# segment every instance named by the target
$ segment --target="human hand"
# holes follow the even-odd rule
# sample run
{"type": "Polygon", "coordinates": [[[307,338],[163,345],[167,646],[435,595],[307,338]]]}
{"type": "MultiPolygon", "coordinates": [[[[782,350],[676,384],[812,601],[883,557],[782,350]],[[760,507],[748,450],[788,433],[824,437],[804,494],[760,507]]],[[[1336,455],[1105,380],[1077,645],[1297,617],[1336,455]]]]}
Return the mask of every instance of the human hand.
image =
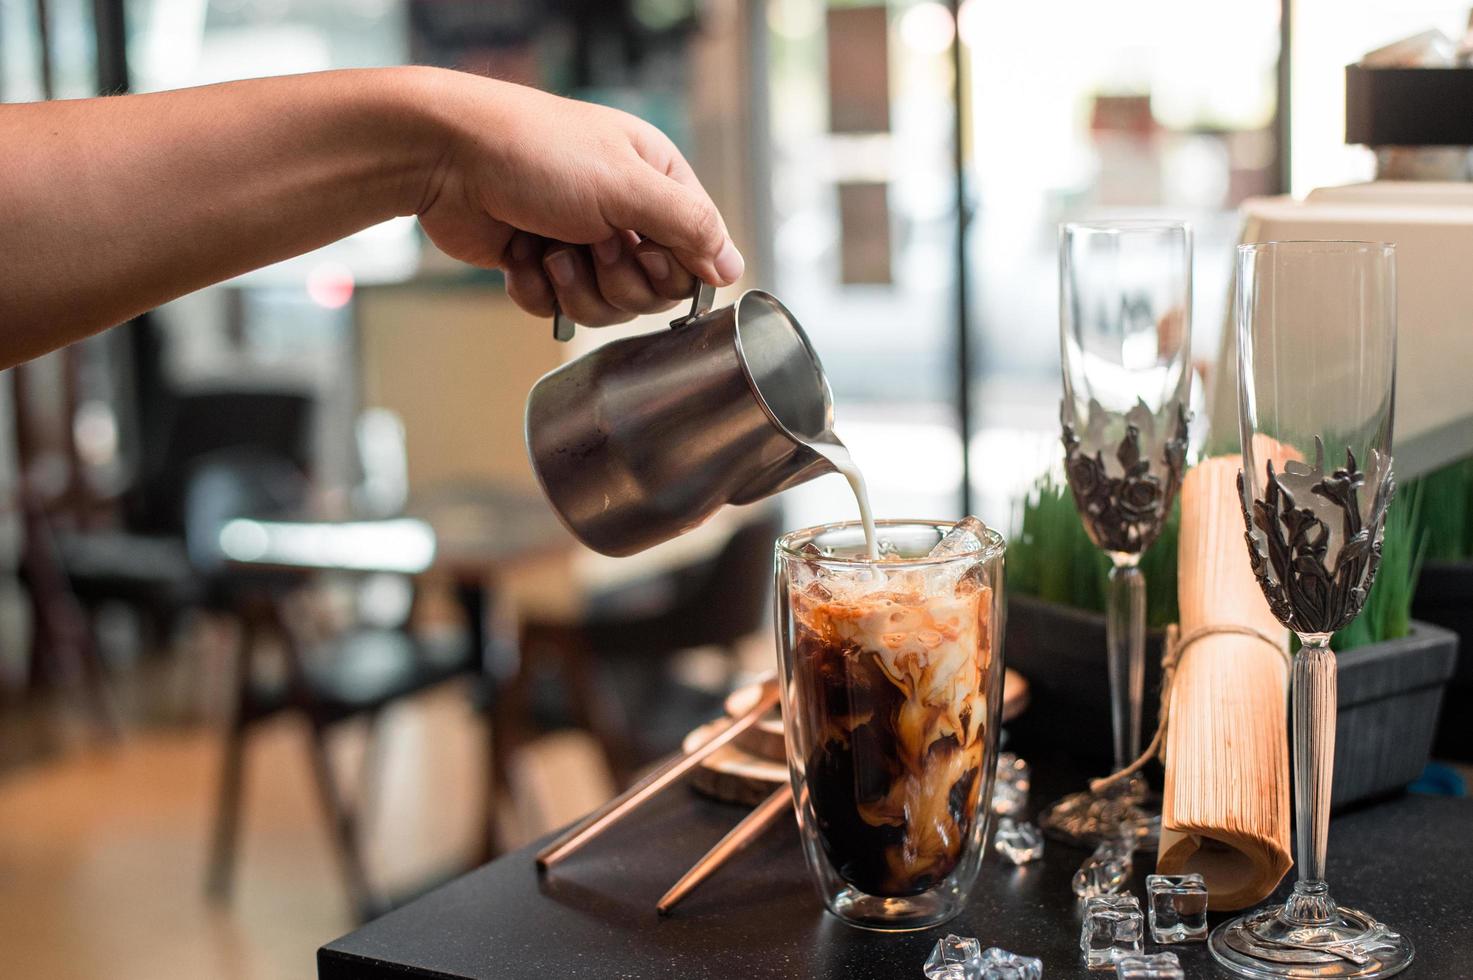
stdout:
{"type": "Polygon", "coordinates": [[[608,325],[669,308],[690,295],[696,276],[714,285],[728,285],[741,275],[744,264],[717,210],[679,150],[657,128],[618,110],[565,99],[521,86],[458,73],[436,71],[427,76],[433,114],[449,135],[429,176],[418,216],[428,236],[448,255],[476,265],[504,269],[509,296],[530,314],[552,316],[555,301],[577,323],[592,326],[608,325]]]}

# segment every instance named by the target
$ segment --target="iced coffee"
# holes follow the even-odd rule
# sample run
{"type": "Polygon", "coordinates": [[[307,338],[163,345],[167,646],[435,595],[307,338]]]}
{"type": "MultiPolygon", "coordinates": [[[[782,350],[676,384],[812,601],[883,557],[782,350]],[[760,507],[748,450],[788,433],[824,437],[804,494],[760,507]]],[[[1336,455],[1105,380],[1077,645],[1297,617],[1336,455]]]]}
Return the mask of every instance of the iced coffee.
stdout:
{"type": "Polygon", "coordinates": [[[790,755],[806,847],[826,901],[841,917],[882,928],[919,928],[953,914],[977,871],[988,810],[1002,678],[997,648],[996,611],[1001,572],[1002,539],[985,530],[958,554],[930,555],[950,524],[882,524],[880,559],[868,559],[845,525],[787,535],[779,550],[781,636],[788,686],[785,703],[790,755]]]}

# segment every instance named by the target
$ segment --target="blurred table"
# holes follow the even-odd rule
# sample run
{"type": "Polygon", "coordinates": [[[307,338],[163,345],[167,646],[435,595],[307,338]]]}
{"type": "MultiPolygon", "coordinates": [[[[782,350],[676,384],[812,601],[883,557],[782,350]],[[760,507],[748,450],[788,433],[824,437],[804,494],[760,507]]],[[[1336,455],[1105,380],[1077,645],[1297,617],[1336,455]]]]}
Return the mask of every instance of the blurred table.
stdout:
{"type": "Polygon", "coordinates": [[[246,570],[305,575],[325,571],[415,575],[434,573],[452,578],[463,612],[474,659],[483,666],[489,682],[505,682],[519,673],[520,661],[514,616],[493,614],[493,606],[503,579],[518,565],[571,552],[576,545],[541,496],[489,483],[469,481],[443,485],[413,503],[404,516],[359,520],[237,518],[226,523],[219,533],[219,545],[230,565],[246,570]]]}
{"type": "Polygon", "coordinates": [[[418,574],[436,570],[460,580],[477,581],[517,563],[570,551],[575,544],[541,496],[492,484],[470,483],[447,485],[413,503],[403,516],[364,519],[243,517],[228,521],[220,531],[219,544],[226,560],[236,566],[287,572],[343,571],[418,574]]]}
{"type": "MultiPolygon", "coordinates": [[[[1006,867],[989,852],[969,908],[945,926],[909,934],[882,934],[851,929],[823,911],[806,877],[795,826],[788,820],[718,872],[666,920],[656,916],[657,897],[746,812],[676,787],[543,877],[533,867],[535,846],[507,855],[318,950],[319,980],[425,977],[446,978],[832,978],[836,980],[910,980],[920,976],[922,963],[936,939],[949,931],[1043,959],[1046,978],[1093,976],[1079,964],[1080,923],[1069,880],[1087,853],[1050,841],[1043,861],[1021,868],[1006,867]]],[[[1473,849],[1465,844],[1473,818],[1473,800],[1407,796],[1339,816],[1332,822],[1329,879],[1339,901],[1368,910],[1411,937],[1417,956],[1406,978],[1466,977],[1473,922],[1462,913],[1473,879],[1473,849]]],[[[1083,782],[1084,775],[1065,760],[1034,759],[1034,808],[1083,782]]],[[[1203,943],[1174,945],[1190,978],[1232,976],[1214,964],[1203,943]]],[[[1142,898],[1150,859],[1138,862],[1131,890],[1142,898]]]]}
{"type": "Polygon", "coordinates": [[[571,552],[576,545],[571,535],[563,528],[548,503],[538,494],[479,482],[446,484],[412,502],[406,516],[424,521],[434,532],[436,546],[432,568],[451,574],[461,581],[475,581],[489,574],[501,573],[521,562],[571,552]]]}

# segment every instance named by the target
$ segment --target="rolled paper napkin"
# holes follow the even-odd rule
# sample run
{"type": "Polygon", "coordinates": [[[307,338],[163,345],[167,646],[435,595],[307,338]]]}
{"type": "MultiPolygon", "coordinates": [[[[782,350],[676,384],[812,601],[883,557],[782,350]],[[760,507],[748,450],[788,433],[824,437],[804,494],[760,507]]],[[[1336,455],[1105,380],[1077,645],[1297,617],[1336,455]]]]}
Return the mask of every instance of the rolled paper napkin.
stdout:
{"type": "Polygon", "coordinates": [[[1179,631],[1175,631],[1169,688],[1166,692],[1165,783],[1157,872],[1163,874],[1201,873],[1206,882],[1212,910],[1233,910],[1251,905],[1270,895],[1292,864],[1290,852],[1290,783],[1286,723],[1288,679],[1288,633],[1270,612],[1249,564],[1237,479],[1241,464],[1239,456],[1206,459],[1187,474],[1183,484],[1179,552],[1179,631]]]}

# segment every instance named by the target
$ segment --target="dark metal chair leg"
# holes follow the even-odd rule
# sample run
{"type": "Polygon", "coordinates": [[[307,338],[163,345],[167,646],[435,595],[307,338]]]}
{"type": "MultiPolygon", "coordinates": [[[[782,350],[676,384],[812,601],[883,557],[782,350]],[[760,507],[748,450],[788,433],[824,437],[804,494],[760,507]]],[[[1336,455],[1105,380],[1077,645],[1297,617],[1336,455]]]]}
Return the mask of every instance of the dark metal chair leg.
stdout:
{"type": "Polygon", "coordinates": [[[246,734],[245,725],[233,722],[226,738],[206,889],[210,898],[220,902],[228,901],[232,895],[242,799],[243,769],[246,734]]]}
{"type": "Polygon", "coordinates": [[[355,816],[342,797],[329,757],[325,728],[314,720],[310,724],[309,752],[323,809],[354,915],[361,921],[368,921],[384,909],[370,886],[360,853],[355,816]]]}
{"type": "Polygon", "coordinates": [[[75,642],[79,646],[84,672],[84,683],[99,736],[109,743],[121,740],[123,727],[120,710],[108,679],[108,670],[96,641],[90,618],[80,614],[78,626],[82,631],[75,642]]]}
{"type": "Polygon", "coordinates": [[[255,633],[253,623],[242,622],[237,652],[234,712],[225,736],[219,791],[206,887],[207,895],[218,901],[229,900],[233,888],[244,775],[244,758],[249,721],[246,715],[255,633]]]}
{"type": "Polygon", "coordinates": [[[382,733],[384,710],[380,707],[368,711],[363,721],[364,739],[364,750],[360,761],[357,783],[353,797],[353,807],[360,836],[368,816],[375,812],[380,798],[383,755],[383,742],[382,733]]]}
{"type": "Polygon", "coordinates": [[[22,511],[26,537],[21,557],[21,566],[32,609],[33,632],[31,641],[29,681],[34,689],[50,685],[79,695],[85,700],[98,733],[109,742],[121,737],[121,719],[108,685],[106,666],[95,643],[90,619],[77,598],[62,567],[48,518],[23,490],[22,511]]]}
{"type": "Polygon", "coordinates": [[[498,687],[486,713],[487,755],[482,837],[478,858],[481,863],[489,862],[507,849],[501,829],[500,820],[502,807],[516,800],[510,776],[511,765],[516,752],[525,739],[525,731],[522,723],[522,692],[518,680],[498,687]]]}
{"type": "Polygon", "coordinates": [[[317,710],[307,677],[304,658],[296,636],[287,620],[280,601],[270,601],[265,611],[281,641],[293,687],[295,704],[309,725],[309,752],[320,799],[353,913],[361,921],[367,921],[385,909],[369,884],[359,845],[355,813],[346,801],[337,782],[328,751],[326,721],[317,710]]]}
{"type": "Polygon", "coordinates": [[[594,655],[581,631],[574,629],[565,634],[562,645],[562,657],[564,677],[573,696],[582,723],[600,745],[608,768],[621,788],[631,784],[635,775],[633,740],[628,716],[609,665],[594,655]]]}
{"type": "Polygon", "coordinates": [[[484,798],[479,859],[482,864],[501,854],[506,848],[500,825],[501,810],[506,803],[516,801],[509,771],[517,749],[527,740],[525,643],[518,618],[490,575],[478,581],[461,581],[456,588],[457,599],[465,615],[473,660],[478,665],[487,741],[484,777],[484,798]]]}

